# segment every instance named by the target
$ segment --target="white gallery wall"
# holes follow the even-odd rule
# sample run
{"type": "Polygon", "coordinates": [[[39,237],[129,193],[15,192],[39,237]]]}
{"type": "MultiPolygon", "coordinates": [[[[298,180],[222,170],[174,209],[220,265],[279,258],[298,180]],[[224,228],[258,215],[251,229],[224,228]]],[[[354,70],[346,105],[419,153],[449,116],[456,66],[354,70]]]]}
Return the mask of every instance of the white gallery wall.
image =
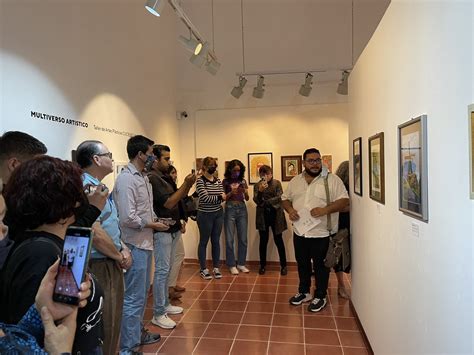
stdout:
{"type": "MultiPolygon", "coordinates": [[[[281,155],[302,155],[305,149],[312,147],[318,148],[322,154],[331,154],[333,159],[333,171],[343,161],[348,159],[349,148],[348,141],[347,104],[279,106],[257,108],[198,110],[190,115],[189,119],[180,121],[181,164],[185,171],[177,171],[180,182],[193,166],[195,157],[213,156],[218,158],[219,170],[219,177],[223,179],[225,161],[239,159],[248,168],[248,153],[272,152],[273,156],[274,177],[281,181],[281,155]]],[[[247,205],[249,215],[248,232],[248,260],[259,261],[258,248],[259,238],[255,226],[255,205],[253,201],[253,186],[250,186],[250,200],[247,205]]],[[[187,232],[184,236],[186,258],[197,259],[197,249],[199,234],[195,223],[189,223],[187,232]]],[[[286,246],[287,260],[294,261],[291,227],[283,235],[286,246]]],[[[268,261],[278,261],[278,253],[271,238],[268,249],[268,261]]],[[[221,241],[221,259],[225,259],[224,237],[222,232],[221,241]]],[[[284,190],[288,182],[282,182],[284,190]]],[[[207,252],[210,259],[210,245],[207,252]]],[[[245,177],[248,181],[248,170],[245,177]]]]}
{"type": "Polygon", "coordinates": [[[469,199],[469,180],[467,114],[467,106],[473,102],[473,5],[471,1],[436,1],[392,0],[390,5],[371,40],[359,59],[350,77],[349,140],[362,136],[364,165],[363,172],[363,197],[352,194],[353,262],[353,279],[352,300],[375,354],[472,354],[472,293],[473,265],[472,261],[473,221],[473,201],[469,199]],[[421,114],[427,114],[428,146],[429,223],[422,222],[405,215],[398,210],[397,126],[421,114]],[[369,199],[368,160],[367,138],[379,132],[385,132],[385,206],[369,199]],[[419,235],[411,231],[419,227],[419,235]]]}
{"type": "MultiPolygon", "coordinates": [[[[156,141],[178,146],[178,125],[175,114],[175,72],[176,20],[171,9],[167,15],[159,19],[151,15],[134,1],[120,1],[112,3],[107,0],[99,0],[83,2],[71,1],[49,1],[1,0],[0,5],[0,113],[1,131],[22,130],[35,136],[46,144],[51,155],[71,159],[71,151],[84,139],[100,139],[113,151],[115,162],[127,162],[126,143],[130,134],[143,134],[156,141]],[[46,115],[64,118],[64,122],[50,121],[46,115]],[[40,118],[32,118],[32,111],[38,113],[40,118]],[[67,120],[81,121],[80,126],[75,123],[67,120]],[[156,41],[156,36],[161,34],[160,41],[156,41]]],[[[110,186],[113,182],[113,175],[106,180],[110,186]]]]}

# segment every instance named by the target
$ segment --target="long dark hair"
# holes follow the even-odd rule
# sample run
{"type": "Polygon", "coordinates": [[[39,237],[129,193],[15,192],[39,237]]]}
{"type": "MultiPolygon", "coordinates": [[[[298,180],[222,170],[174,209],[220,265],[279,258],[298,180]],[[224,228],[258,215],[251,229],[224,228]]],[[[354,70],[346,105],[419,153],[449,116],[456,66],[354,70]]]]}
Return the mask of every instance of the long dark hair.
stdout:
{"type": "Polygon", "coordinates": [[[241,161],[236,159],[234,159],[229,162],[224,174],[225,178],[229,179],[232,178],[232,171],[234,167],[238,165],[240,168],[240,174],[238,178],[239,181],[242,181],[244,179],[245,173],[245,167],[241,161]]]}

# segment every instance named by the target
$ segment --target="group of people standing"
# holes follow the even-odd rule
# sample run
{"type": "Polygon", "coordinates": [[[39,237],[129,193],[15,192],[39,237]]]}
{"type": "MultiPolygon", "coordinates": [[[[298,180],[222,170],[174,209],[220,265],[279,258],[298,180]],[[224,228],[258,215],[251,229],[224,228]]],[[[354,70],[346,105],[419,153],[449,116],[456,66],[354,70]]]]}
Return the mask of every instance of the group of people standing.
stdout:
{"type": "MultiPolygon", "coordinates": [[[[177,298],[184,289],[176,284],[180,266],[184,258],[182,235],[186,230],[187,217],[183,201],[195,183],[199,201],[197,220],[200,236],[198,251],[201,275],[204,279],[223,278],[220,269],[220,234],[224,226],[226,245],[226,263],[232,275],[250,272],[246,265],[248,217],[246,202],[250,199],[244,165],[238,160],[229,161],[222,181],[216,176],[217,160],[210,157],[204,158],[202,172],[188,174],[179,188],[176,183],[176,169],[170,165],[170,148],[140,135],[129,138],[126,149],[130,163],[118,174],[112,194],[102,180],[114,170],[112,152],[100,141],[88,140],[81,143],[76,150],[77,164],[45,155],[47,150],[43,143],[23,132],[7,132],[0,139],[0,174],[6,184],[3,194],[6,204],[5,210],[0,210],[0,218],[4,215],[8,230],[0,223],[1,308],[0,321],[15,324],[34,311],[35,295],[61,253],[68,226],[73,225],[92,228],[94,235],[86,287],[81,289],[79,310],[46,315],[42,323],[48,324],[48,346],[60,349],[58,353],[111,354],[119,348],[121,354],[139,354],[139,346],[160,341],[160,335],[145,329],[143,319],[152,277],[153,281],[153,324],[170,330],[177,325],[168,315],[183,313],[183,308],[170,304],[170,298],[177,298]],[[212,246],[212,275],[207,267],[206,251],[210,238],[212,246]],[[156,268],[151,276],[152,259],[156,268]],[[236,237],[238,246],[236,256],[234,246],[236,237]],[[51,327],[51,315],[57,325],[51,327]]],[[[288,301],[295,306],[311,301],[308,311],[319,312],[326,304],[329,270],[323,265],[330,237],[338,231],[338,213],[348,210],[349,200],[346,188],[340,178],[324,170],[319,151],[311,147],[303,153],[305,171],[291,180],[284,192],[281,183],[274,178],[271,167],[264,165],[259,168],[260,182],[254,185],[253,199],[257,207],[256,226],[260,235],[260,274],[265,274],[267,246],[271,228],[278,251],[282,276],[287,274],[286,252],[282,234],[287,228],[284,210],[293,223],[297,223],[304,209],[308,209],[312,217],[319,219],[319,224],[308,230],[300,231],[294,226],[293,241],[300,282],[297,294],[288,301]],[[310,293],[312,271],[316,275],[317,285],[314,298],[310,293]]],[[[9,348],[16,347],[12,342],[13,336],[4,337],[8,327],[0,322],[0,347],[6,342],[9,348]]],[[[36,331],[35,349],[44,342],[36,331]]]]}

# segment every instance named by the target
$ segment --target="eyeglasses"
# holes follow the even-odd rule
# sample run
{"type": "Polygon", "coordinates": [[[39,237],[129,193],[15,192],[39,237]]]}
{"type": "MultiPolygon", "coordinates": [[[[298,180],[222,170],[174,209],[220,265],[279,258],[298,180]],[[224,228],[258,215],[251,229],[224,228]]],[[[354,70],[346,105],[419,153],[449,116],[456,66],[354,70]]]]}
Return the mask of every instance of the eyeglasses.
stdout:
{"type": "Polygon", "coordinates": [[[112,153],[110,152],[106,152],[108,153],[95,154],[98,156],[106,156],[110,158],[111,160],[112,158],[112,153]]]}
{"type": "Polygon", "coordinates": [[[322,160],[320,159],[309,159],[304,161],[306,162],[306,163],[314,165],[315,164],[321,164],[322,160]]]}

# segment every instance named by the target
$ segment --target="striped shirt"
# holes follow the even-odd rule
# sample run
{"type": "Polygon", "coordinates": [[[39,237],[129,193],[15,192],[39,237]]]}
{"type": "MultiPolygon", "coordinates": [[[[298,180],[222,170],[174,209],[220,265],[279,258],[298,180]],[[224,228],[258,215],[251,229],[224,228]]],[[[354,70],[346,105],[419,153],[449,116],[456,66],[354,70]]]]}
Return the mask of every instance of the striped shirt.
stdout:
{"type": "Polygon", "coordinates": [[[212,181],[208,180],[205,176],[201,176],[196,183],[196,190],[198,194],[199,202],[198,211],[205,212],[217,212],[222,208],[221,203],[223,202],[221,194],[224,192],[221,180],[216,178],[212,181]]]}

